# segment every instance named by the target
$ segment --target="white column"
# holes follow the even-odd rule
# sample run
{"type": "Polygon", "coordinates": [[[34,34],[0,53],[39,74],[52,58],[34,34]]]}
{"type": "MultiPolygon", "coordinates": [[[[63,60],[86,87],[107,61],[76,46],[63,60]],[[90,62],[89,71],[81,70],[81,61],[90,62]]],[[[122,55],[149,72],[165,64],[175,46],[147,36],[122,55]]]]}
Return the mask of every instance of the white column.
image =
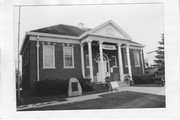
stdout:
{"type": "Polygon", "coordinates": [[[85,74],[84,65],[84,46],[85,45],[81,44],[81,60],[82,72],[83,78],[85,78],[85,74]]]}
{"type": "Polygon", "coordinates": [[[131,64],[130,59],[129,46],[130,45],[126,44],[126,49],[127,55],[128,67],[128,72],[130,76],[130,80],[132,80],[132,75],[131,64]]]}
{"type": "Polygon", "coordinates": [[[119,67],[120,81],[124,81],[124,76],[123,67],[122,56],[121,47],[122,43],[119,43],[117,44],[118,48],[118,59],[119,67]]]}
{"type": "Polygon", "coordinates": [[[37,36],[37,45],[36,43],[37,51],[37,81],[39,81],[39,46],[40,48],[39,41],[39,36],[37,36]]]}
{"type": "Polygon", "coordinates": [[[144,65],[143,54],[143,50],[141,46],[140,54],[142,66],[143,74],[145,73],[144,69],[144,65]]]}
{"type": "Polygon", "coordinates": [[[103,55],[103,50],[102,46],[103,42],[101,41],[99,41],[99,45],[100,59],[101,69],[100,74],[102,81],[105,81],[105,75],[104,68],[103,55]]]}
{"type": "Polygon", "coordinates": [[[93,73],[93,68],[92,55],[92,45],[91,44],[92,40],[89,40],[88,42],[88,46],[89,60],[90,70],[90,74],[91,82],[94,82],[93,73]]]}

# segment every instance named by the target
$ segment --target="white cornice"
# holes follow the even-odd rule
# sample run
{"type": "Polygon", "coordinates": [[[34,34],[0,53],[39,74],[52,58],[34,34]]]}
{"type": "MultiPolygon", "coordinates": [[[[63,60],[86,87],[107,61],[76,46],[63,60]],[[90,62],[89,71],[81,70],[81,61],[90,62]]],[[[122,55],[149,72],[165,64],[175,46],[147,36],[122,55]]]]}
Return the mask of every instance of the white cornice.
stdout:
{"type": "Polygon", "coordinates": [[[93,32],[108,24],[112,24],[117,30],[123,34],[126,38],[124,38],[122,39],[132,40],[132,39],[128,33],[127,33],[114,22],[111,20],[108,21],[98,26],[93,29],[82,34],[79,38],[82,38],[89,34],[93,34],[93,32]]]}
{"type": "Polygon", "coordinates": [[[129,41],[129,39],[125,38],[118,37],[114,36],[102,35],[97,34],[93,33],[89,33],[88,35],[96,36],[101,37],[110,38],[123,40],[129,41]]]}
{"type": "Polygon", "coordinates": [[[79,40],[79,37],[72,36],[64,35],[60,35],[47,33],[35,32],[27,32],[28,35],[36,35],[50,37],[62,38],[67,39],[72,39],[79,40]]]}

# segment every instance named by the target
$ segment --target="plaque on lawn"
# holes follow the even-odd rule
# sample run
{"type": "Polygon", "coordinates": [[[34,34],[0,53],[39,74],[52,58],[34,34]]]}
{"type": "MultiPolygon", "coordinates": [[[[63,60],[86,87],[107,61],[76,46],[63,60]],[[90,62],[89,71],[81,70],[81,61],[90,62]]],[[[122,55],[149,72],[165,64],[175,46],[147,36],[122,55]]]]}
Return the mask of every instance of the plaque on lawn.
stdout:
{"type": "Polygon", "coordinates": [[[82,90],[81,86],[79,82],[76,78],[71,78],[69,81],[68,91],[68,95],[69,97],[73,96],[77,96],[82,95],[82,90]]]}
{"type": "Polygon", "coordinates": [[[70,83],[72,84],[72,91],[78,91],[78,84],[79,83],[75,82],[70,83]]]}

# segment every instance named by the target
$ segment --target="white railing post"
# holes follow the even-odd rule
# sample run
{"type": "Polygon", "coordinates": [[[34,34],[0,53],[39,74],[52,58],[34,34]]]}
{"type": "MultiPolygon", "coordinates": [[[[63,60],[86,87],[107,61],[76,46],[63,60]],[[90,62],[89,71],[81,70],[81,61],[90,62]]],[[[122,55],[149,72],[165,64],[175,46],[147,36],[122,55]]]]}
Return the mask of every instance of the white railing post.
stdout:
{"type": "Polygon", "coordinates": [[[103,42],[101,41],[99,41],[99,47],[100,57],[101,71],[99,71],[100,73],[100,79],[102,79],[102,81],[105,81],[105,77],[104,73],[105,75],[104,68],[103,55],[103,50],[102,46],[103,42]]]}
{"type": "Polygon", "coordinates": [[[123,67],[122,56],[121,47],[122,43],[119,43],[117,44],[118,48],[118,57],[119,67],[120,81],[124,81],[124,74],[123,67]]]}
{"type": "Polygon", "coordinates": [[[130,80],[132,80],[132,73],[131,66],[130,55],[129,51],[130,53],[129,49],[129,45],[127,43],[126,45],[126,50],[127,54],[128,68],[128,72],[130,76],[130,80]]]}
{"type": "Polygon", "coordinates": [[[82,70],[82,74],[83,78],[85,78],[85,74],[84,65],[84,45],[83,44],[79,45],[81,46],[81,62],[82,70]]]}
{"type": "Polygon", "coordinates": [[[94,82],[93,73],[93,68],[92,55],[92,45],[91,44],[92,40],[88,40],[88,46],[89,60],[90,70],[90,74],[91,82],[94,82]]]}

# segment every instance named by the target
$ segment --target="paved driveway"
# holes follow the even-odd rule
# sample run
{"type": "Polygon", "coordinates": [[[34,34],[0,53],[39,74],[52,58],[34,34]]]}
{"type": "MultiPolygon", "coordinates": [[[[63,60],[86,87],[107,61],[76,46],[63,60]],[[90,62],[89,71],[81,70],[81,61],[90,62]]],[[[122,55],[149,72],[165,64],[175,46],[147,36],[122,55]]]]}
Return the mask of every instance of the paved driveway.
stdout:
{"type": "Polygon", "coordinates": [[[148,93],[158,95],[165,95],[165,87],[124,87],[120,89],[123,91],[131,91],[135,92],[148,93]]]}

